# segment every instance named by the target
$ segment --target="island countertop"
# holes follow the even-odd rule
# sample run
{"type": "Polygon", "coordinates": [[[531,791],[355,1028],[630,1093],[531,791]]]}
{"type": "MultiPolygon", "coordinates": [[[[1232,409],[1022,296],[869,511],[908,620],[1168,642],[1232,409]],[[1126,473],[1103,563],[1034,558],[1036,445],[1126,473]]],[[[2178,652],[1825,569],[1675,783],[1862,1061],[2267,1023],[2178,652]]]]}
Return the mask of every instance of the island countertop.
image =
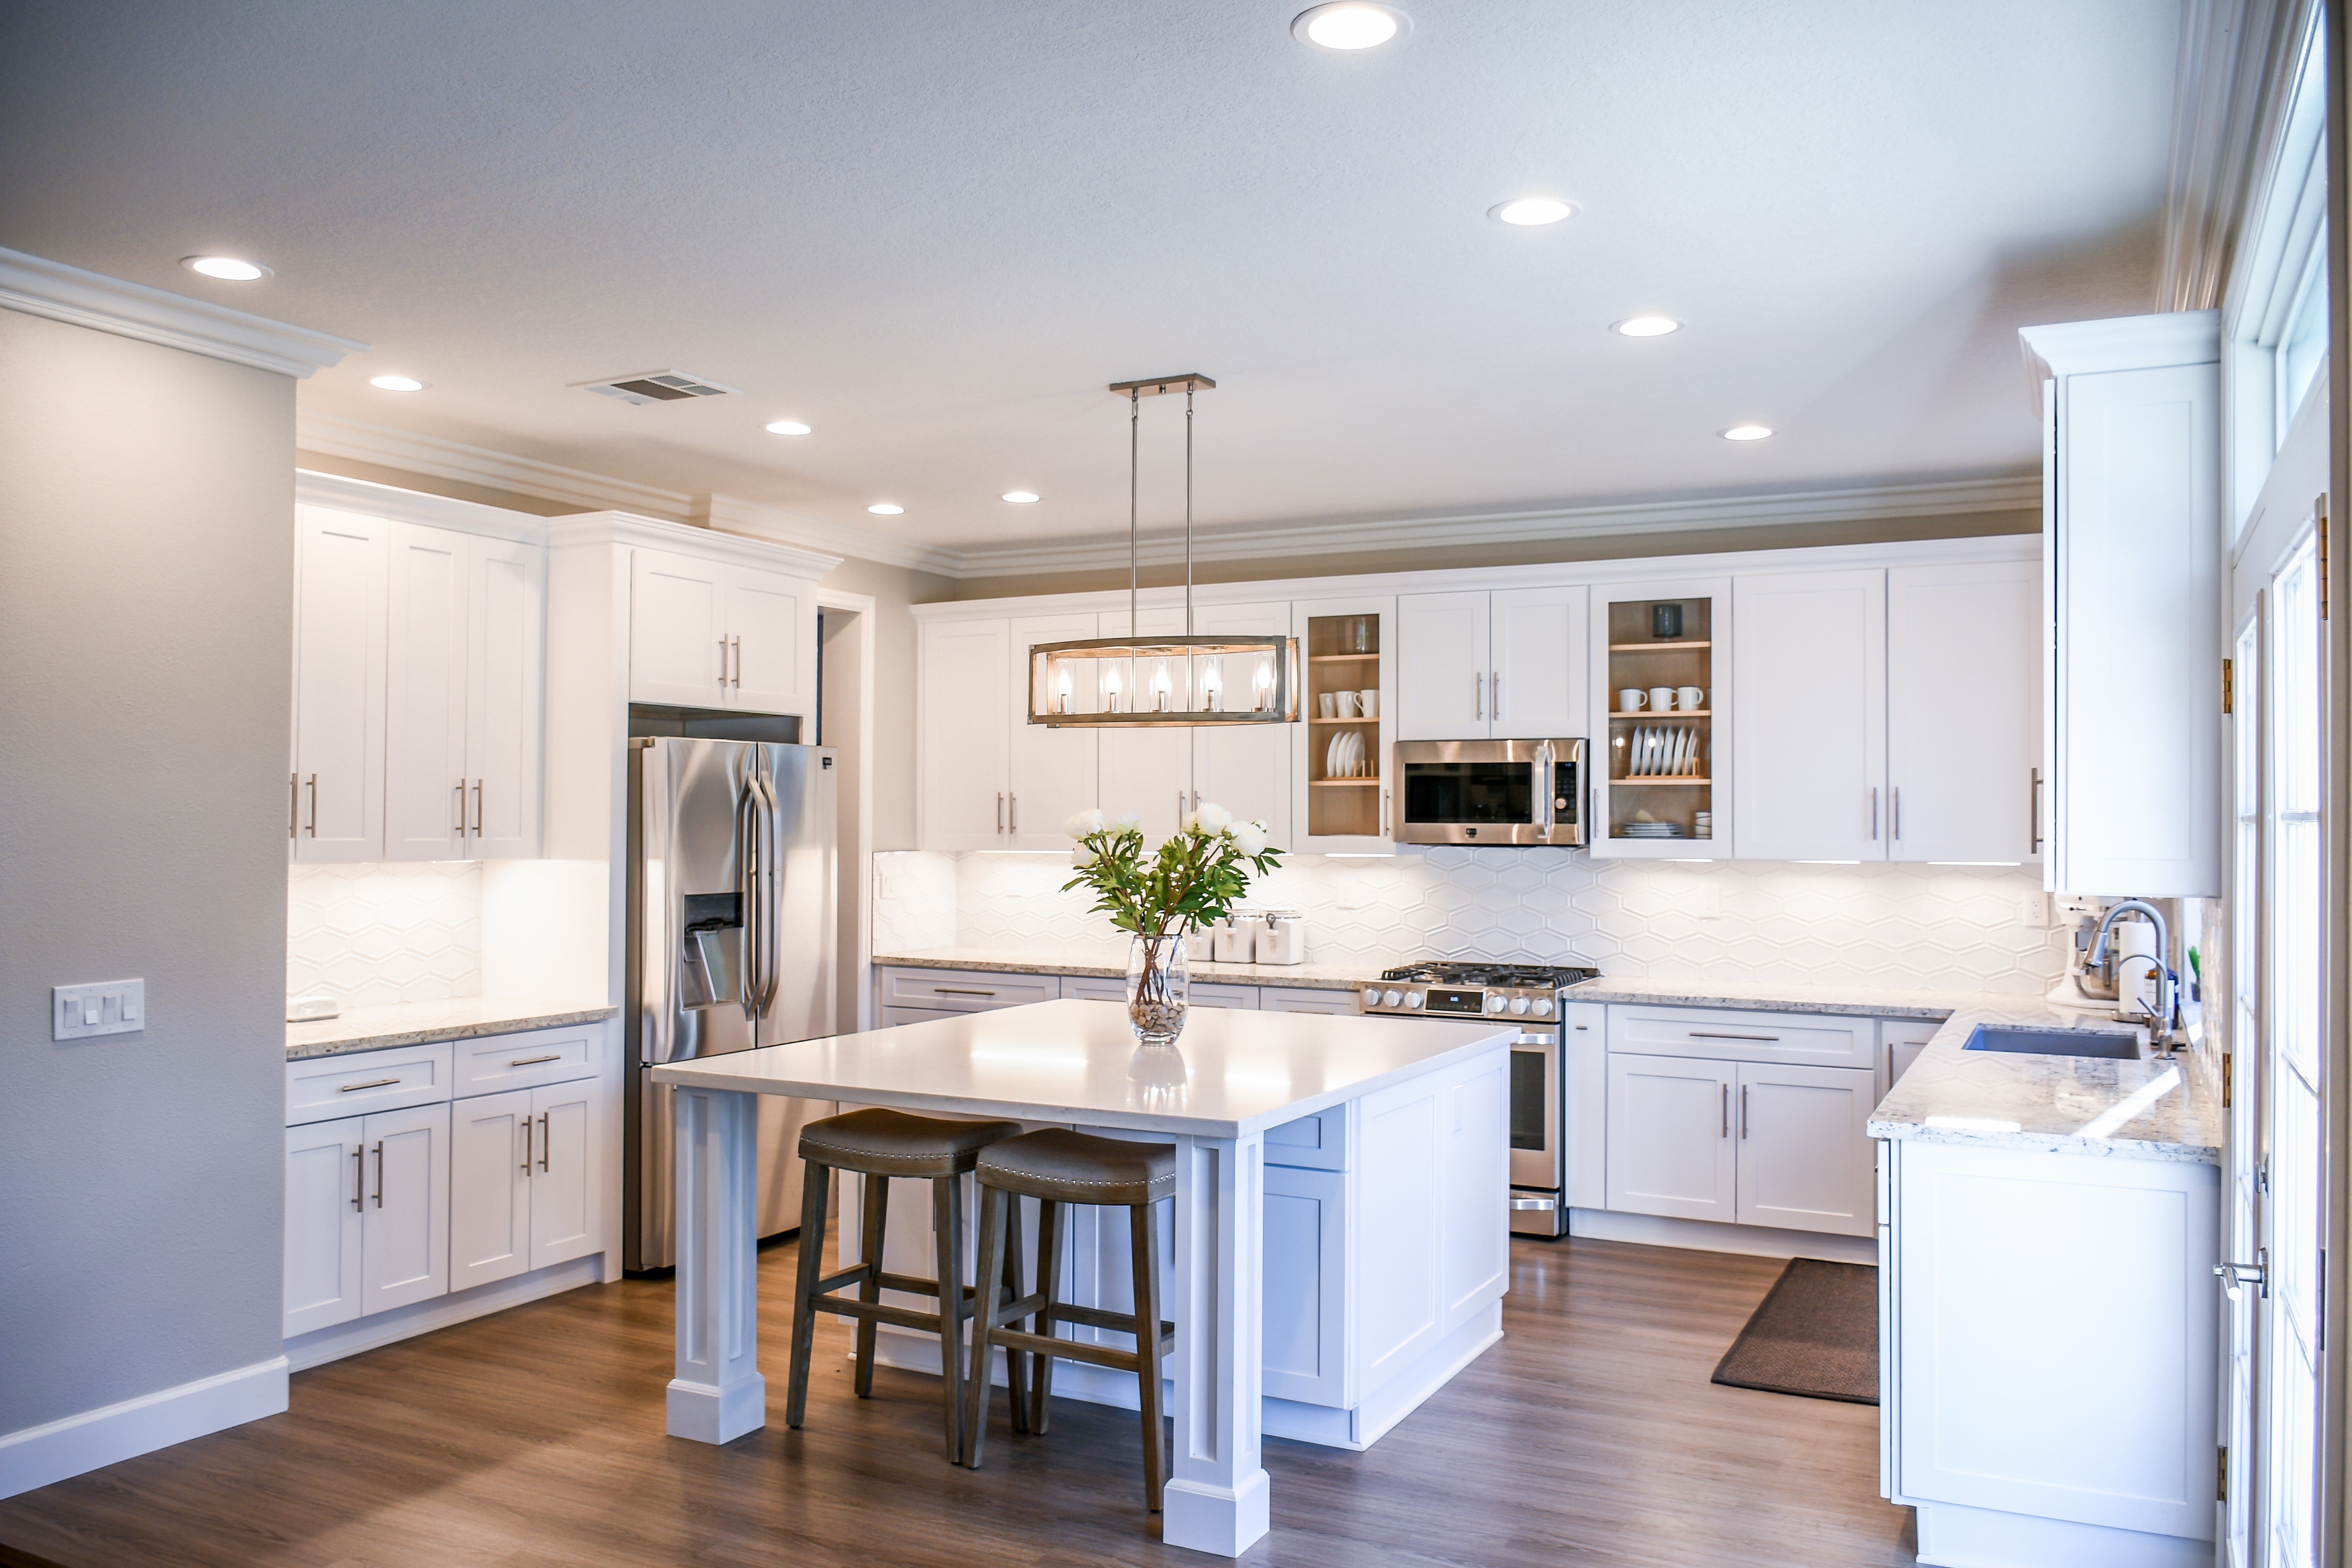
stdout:
{"type": "Polygon", "coordinates": [[[1122,1004],[1064,999],[656,1066],[654,1080],[683,1086],[1214,1138],[1233,1138],[1277,1126],[1488,1049],[1506,1047],[1519,1032],[1517,1024],[1194,1008],[1178,1042],[1186,1075],[1181,1085],[1160,1084],[1144,1063],[1122,1004]]]}

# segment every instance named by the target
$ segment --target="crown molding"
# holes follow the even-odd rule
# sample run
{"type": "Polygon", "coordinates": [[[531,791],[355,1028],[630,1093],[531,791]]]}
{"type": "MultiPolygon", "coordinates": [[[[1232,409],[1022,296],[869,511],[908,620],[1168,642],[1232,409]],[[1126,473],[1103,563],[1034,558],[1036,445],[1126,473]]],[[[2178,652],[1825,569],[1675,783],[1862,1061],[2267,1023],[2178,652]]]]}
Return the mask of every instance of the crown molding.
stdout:
{"type": "Polygon", "coordinates": [[[616,510],[683,521],[690,509],[688,495],[453,441],[298,407],[296,427],[297,448],[575,505],[588,510],[616,510]]]}
{"type": "Polygon", "coordinates": [[[2221,353],[2221,311],[2210,309],[2020,328],[2019,334],[2034,412],[2041,416],[2042,382],[2058,376],[2214,363],[2221,353]]]}
{"type": "Polygon", "coordinates": [[[710,528],[890,565],[953,577],[971,574],[963,570],[961,553],[857,528],[852,528],[723,495],[711,494],[692,497],[688,515],[690,521],[710,528]]]}
{"type": "Polygon", "coordinates": [[[609,510],[551,519],[547,524],[549,543],[554,548],[626,545],[674,551],[699,558],[815,580],[840,566],[843,557],[705,527],[609,510]]]}
{"type": "Polygon", "coordinates": [[[369,347],[362,342],[285,323],[0,247],[0,307],[298,378],[305,378],[369,347]]]}
{"type": "MultiPolygon", "coordinates": [[[[2040,483],[2035,476],[1998,476],[1976,479],[1606,504],[1529,511],[1423,516],[1372,521],[1347,521],[1194,534],[1192,557],[1198,563],[1694,531],[1717,528],[2039,509],[2040,483]]],[[[957,552],[958,576],[969,578],[1097,569],[1126,564],[1129,548],[1124,537],[1102,538],[957,552]]],[[[1185,556],[1182,537],[1157,535],[1140,541],[1139,561],[1157,566],[1181,563],[1185,556]]]]}
{"type": "Polygon", "coordinates": [[[549,532],[546,520],[538,515],[298,468],[295,476],[296,502],[530,543],[545,544],[549,532]]]}

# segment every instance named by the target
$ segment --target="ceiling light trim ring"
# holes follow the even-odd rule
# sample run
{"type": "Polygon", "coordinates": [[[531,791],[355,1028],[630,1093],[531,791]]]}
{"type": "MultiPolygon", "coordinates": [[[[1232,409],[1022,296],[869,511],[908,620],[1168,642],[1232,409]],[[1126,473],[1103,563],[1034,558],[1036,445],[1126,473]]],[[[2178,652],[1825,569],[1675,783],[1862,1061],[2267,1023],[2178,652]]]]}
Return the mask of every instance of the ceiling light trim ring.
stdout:
{"type": "Polygon", "coordinates": [[[1349,54],[1380,48],[1402,41],[1412,30],[1413,21],[1406,12],[1374,0],[1332,0],[1310,7],[1295,17],[1290,29],[1294,37],[1303,45],[1330,53],[1349,54]],[[1328,36],[1335,30],[1328,25],[1350,17],[1383,17],[1390,25],[1390,30],[1377,37],[1366,37],[1363,42],[1333,42],[1328,36]],[[1319,26],[1328,35],[1322,38],[1315,36],[1319,26]]]}

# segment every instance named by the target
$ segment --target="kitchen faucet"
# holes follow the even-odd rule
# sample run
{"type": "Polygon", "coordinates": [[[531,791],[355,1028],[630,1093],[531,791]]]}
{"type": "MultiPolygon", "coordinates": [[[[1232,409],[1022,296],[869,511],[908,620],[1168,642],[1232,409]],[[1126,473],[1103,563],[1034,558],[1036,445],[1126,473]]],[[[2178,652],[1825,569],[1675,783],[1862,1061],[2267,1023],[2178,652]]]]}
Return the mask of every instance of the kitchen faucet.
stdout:
{"type": "Polygon", "coordinates": [[[2169,950],[2168,931],[2163,913],[2151,904],[2139,899],[2126,899],[2114,905],[2102,919],[2089,953],[2088,966],[2095,969],[2105,964],[2110,931],[2118,918],[2128,912],[2139,912],[2154,924],[2156,931],[2156,952],[2154,956],[2157,986],[2156,1033],[2160,1041],[2169,1035],[2178,1001],[2176,979],[2168,965],[2169,950]]]}

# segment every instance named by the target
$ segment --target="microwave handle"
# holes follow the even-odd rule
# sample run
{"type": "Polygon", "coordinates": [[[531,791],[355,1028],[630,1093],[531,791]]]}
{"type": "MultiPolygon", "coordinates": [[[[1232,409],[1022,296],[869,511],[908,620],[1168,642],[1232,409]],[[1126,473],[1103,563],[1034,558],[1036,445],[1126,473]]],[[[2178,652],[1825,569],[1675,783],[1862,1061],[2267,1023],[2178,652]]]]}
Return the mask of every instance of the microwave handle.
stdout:
{"type": "Polygon", "coordinates": [[[1546,739],[1538,745],[1532,763],[1532,798],[1535,810],[1535,825],[1548,837],[1555,825],[1553,800],[1555,754],[1551,742],[1546,739]]]}

